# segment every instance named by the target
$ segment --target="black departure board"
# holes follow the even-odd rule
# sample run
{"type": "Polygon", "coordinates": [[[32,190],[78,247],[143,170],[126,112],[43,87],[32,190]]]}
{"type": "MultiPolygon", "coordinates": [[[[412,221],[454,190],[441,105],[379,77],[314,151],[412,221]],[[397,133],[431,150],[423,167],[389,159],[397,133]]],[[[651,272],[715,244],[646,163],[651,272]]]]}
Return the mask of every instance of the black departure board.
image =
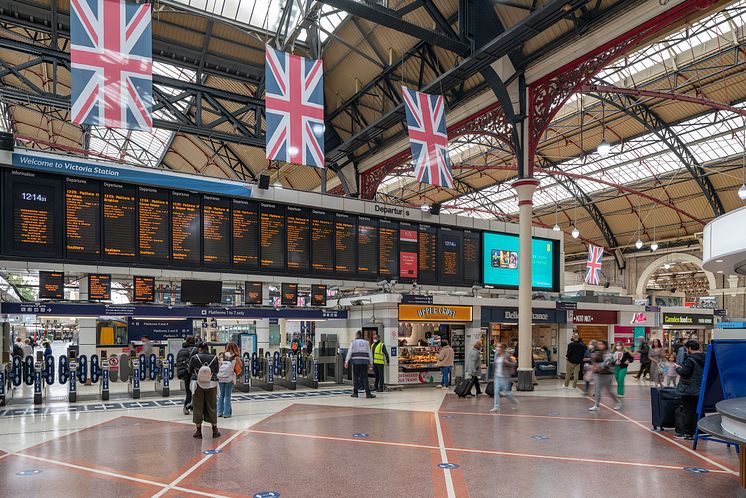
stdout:
{"type": "Polygon", "coordinates": [[[312,284],[311,287],[311,306],[318,307],[325,307],[327,304],[327,293],[328,285],[312,284]]]}
{"type": "Polygon", "coordinates": [[[379,269],[378,246],[379,233],[378,220],[370,217],[358,216],[358,235],[357,239],[358,251],[358,272],[361,277],[366,277],[375,278],[378,274],[379,269]]]}
{"type": "Polygon", "coordinates": [[[409,223],[401,222],[399,225],[399,277],[408,280],[416,280],[418,275],[418,229],[417,225],[409,223]]]}
{"type": "Polygon", "coordinates": [[[417,279],[418,283],[432,283],[436,282],[437,259],[437,231],[436,227],[430,225],[420,224],[418,228],[418,275],[417,279]]]}
{"type": "Polygon", "coordinates": [[[137,234],[137,188],[133,186],[109,182],[104,182],[102,187],[103,201],[103,237],[104,259],[113,262],[135,262],[137,254],[137,234]]]}
{"type": "Polygon", "coordinates": [[[446,284],[460,284],[463,280],[463,231],[446,227],[438,227],[438,243],[437,257],[438,267],[438,282],[446,284]]]}
{"type": "Polygon", "coordinates": [[[138,190],[138,234],[139,260],[147,264],[162,265],[170,261],[170,227],[169,190],[142,186],[138,190]]]}
{"type": "Polygon", "coordinates": [[[68,177],[65,180],[65,249],[67,257],[73,259],[97,259],[101,253],[101,218],[100,183],[96,180],[68,177]]]}
{"type": "Polygon", "coordinates": [[[399,222],[383,219],[379,219],[379,242],[378,246],[379,266],[379,274],[381,278],[388,279],[398,279],[399,257],[399,222]]]}
{"type": "Polygon", "coordinates": [[[261,282],[245,282],[245,305],[254,305],[258,306],[262,304],[263,293],[263,286],[261,282]]]}
{"type": "Polygon", "coordinates": [[[261,268],[266,270],[280,272],[285,271],[285,251],[286,229],[286,221],[285,216],[286,206],[272,203],[260,203],[260,246],[261,268]]]}
{"type": "Polygon", "coordinates": [[[474,285],[481,282],[480,274],[481,260],[481,232],[470,230],[464,230],[463,249],[463,283],[467,285],[474,285]]]}
{"type": "Polygon", "coordinates": [[[171,196],[171,224],[172,260],[175,265],[192,267],[201,265],[201,247],[200,243],[201,223],[200,194],[190,192],[172,191],[171,196]]]}
{"type": "Polygon", "coordinates": [[[231,220],[231,199],[210,195],[203,195],[203,229],[202,233],[203,247],[203,262],[206,267],[230,268],[231,260],[230,230],[231,220]]]}
{"type": "Polygon", "coordinates": [[[60,300],[64,299],[64,273],[60,272],[55,272],[39,271],[39,299],[47,299],[60,300]]]}
{"type": "Polygon", "coordinates": [[[284,306],[297,306],[298,300],[298,284],[292,283],[281,283],[281,304],[284,306]]]}
{"type": "Polygon", "coordinates": [[[259,220],[258,207],[256,203],[239,199],[232,199],[232,214],[231,229],[233,246],[232,247],[232,259],[233,267],[238,269],[255,270],[259,269],[259,220]]]}
{"type": "Polygon", "coordinates": [[[133,302],[140,303],[153,303],[155,300],[155,278],[147,276],[135,276],[133,279],[133,302]]]}
{"type": "Polygon", "coordinates": [[[62,228],[64,224],[62,217],[62,177],[17,170],[5,170],[5,190],[4,201],[5,253],[13,256],[51,258],[62,258],[62,228]]]}
{"type": "Polygon", "coordinates": [[[308,272],[310,263],[310,227],[311,223],[308,209],[289,206],[287,208],[287,268],[289,271],[308,272]]]}
{"type": "Polygon", "coordinates": [[[337,275],[354,275],[356,271],[357,241],[356,216],[343,213],[335,213],[335,267],[337,275]]]}
{"type": "Polygon", "coordinates": [[[334,255],[335,249],[334,226],[334,214],[325,211],[315,210],[311,210],[311,271],[315,274],[332,274],[334,271],[334,255]]]}
{"type": "Polygon", "coordinates": [[[107,274],[88,274],[88,300],[97,300],[102,301],[111,300],[111,275],[107,274]]]}

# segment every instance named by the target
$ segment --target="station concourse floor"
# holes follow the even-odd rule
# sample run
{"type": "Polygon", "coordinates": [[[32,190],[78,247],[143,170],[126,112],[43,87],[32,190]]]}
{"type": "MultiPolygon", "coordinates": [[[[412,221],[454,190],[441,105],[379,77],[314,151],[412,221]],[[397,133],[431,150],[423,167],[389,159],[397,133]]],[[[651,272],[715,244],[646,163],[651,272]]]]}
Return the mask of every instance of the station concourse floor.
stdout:
{"type": "Polygon", "coordinates": [[[599,413],[588,412],[591,402],[577,390],[562,389],[559,380],[541,381],[533,393],[518,393],[520,404],[516,409],[504,398],[500,413],[489,413],[493,400],[485,396],[465,399],[432,387],[416,387],[379,394],[376,399],[350,398],[348,389],[317,397],[277,398],[234,402],[232,419],[218,419],[223,436],[214,440],[205,426],[203,441],[191,438],[195,427],[179,406],[124,409],[108,411],[0,416],[0,497],[166,496],[171,497],[223,496],[342,497],[577,497],[684,496],[735,497],[739,486],[736,451],[720,443],[701,441],[696,453],[689,442],[672,439],[673,432],[652,433],[650,423],[649,383],[630,380],[623,412],[615,412],[606,401],[599,413]]]}

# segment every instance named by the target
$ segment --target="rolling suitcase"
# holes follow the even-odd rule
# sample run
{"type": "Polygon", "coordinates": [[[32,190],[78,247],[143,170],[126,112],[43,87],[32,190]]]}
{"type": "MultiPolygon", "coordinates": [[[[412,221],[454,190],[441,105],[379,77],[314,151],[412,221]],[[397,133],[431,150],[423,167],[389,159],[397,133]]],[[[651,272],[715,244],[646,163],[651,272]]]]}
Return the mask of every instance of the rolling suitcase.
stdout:
{"type": "Polygon", "coordinates": [[[493,381],[489,381],[485,389],[485,393],[490,397],[494,397],[495,393],[494,388],[494,383],[493,381]]]}
{"type": "Polygon", "coordinates": [[[665,427],[673,428],[676,424],[676,411],[681,401],[681,396],[675,392],[675,388],[661,388],[653,387],[650,389],[651,395],[651,420],[654,430],[659,430],[663,431],[665,427]]]}
{"type": "Polygon", "coordinates": [[[468,390],[470,383],[470,379],[461,379],[456,386],[454,392],[461,398],[465,397],[468,391],[468,390]]]}

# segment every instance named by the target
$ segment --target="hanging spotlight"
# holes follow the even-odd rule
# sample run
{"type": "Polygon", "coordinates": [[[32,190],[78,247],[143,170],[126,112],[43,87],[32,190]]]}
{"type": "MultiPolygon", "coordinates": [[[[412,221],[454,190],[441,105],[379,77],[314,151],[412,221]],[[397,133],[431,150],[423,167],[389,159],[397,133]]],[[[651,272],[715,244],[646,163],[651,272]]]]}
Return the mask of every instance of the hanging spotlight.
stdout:
{"type": "Polygon", "coordinates": [[[429,212],[430,210],[430,208],[428,204],[422,204],[420,208],[422,212],[429,212]]]}
{"type": "Polygon", "coordinates": [[[669,270],[671,267],[672,266],[668,263],[665,263],[663,267],[664,267],[665,270],[669,270]]]}
{"type": "Polygon", "coordinates": [[[746,200],[746,184],[742,184],[738,191],[738,197],[742,200],[746,200]]]}
{"type": "Polygon", "coordinates": [[[580,233],[580,231],[576,228],[578,227],[573,227],[573,229],[571,233],[572,237],[576,239],[579,237],[580,233]]]}
{"type": "Polygon", "coordinates": [[[556,223],[553,227],[553,231],[557,232],[561,231],[561,229],[559,225],[557,224],[556,223]]]}
{"type": "Polygon", "coordinates": [[[611,145],[604,139],[603,139],[598,146],[597,151],[599,155],[603,158],[608,156],[610,152],[611,145]]]}
{"type": "Polygon", "coordinates": [[[635,244],[635,246],[638,250],[642,248],[643,247],[643,243],[639,237],[635,244]]]}
{"type": "Polygon", "coordinates": [[[651,245],[650,247],[652,252],[657,250],[659,246],[658,246],[657,242],[654,241],[651,245]]]}

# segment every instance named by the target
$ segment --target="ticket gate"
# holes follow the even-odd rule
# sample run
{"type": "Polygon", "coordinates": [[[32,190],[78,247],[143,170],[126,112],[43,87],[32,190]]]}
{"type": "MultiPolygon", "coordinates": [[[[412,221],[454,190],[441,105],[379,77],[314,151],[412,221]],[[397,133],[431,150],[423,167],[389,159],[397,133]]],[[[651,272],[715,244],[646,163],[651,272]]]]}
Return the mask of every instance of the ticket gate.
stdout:
{"type": "Polygon", "coordinates": [[[106,356],[104,351],[101,358],[100,367],[100,378],[99,389],[100,397],[102,401],[108,401],[110,398],[110,390],[109,386],[110,382],[110,367],[109,360],[106,356]]]}
{"type": "Polygon", "coordinates": [[[243,365],[242,371],[240,375],[237,375],[236,382],[234,389],[243,392],[250,392],[251,388],[252,373],[255,369],[258,373],[259,363],[258,357],[256,353],[250,356],[248,352],[245,352],[242,357],[243,365]],[[254,366],[256,362],[256,367],[254,366]]]}
{"type": "Polygon", "coordinates": [[[318,388],[318,364],[312,355],[304,354],[298,354],[296,363],[297,365],[297,383],[312,388],[318,388]]]}
{"type": "Polygon", "coordinates": [[[294,391],[297,387],[297,374],[296,355],[292,353],[288,353],[287,355],[280,357],[279,353],[275,353],[279,358],[279,369],[275,369],[275,382],[281,386],[294,391]]]}
{"type": "MultiPolygon", "coordinates": [[[[170,384],[174,377],[174,357],[172,353],[170,353],[164,358],[160,358],[155,363],[155,367],[151,366],[151,376],[154,376],[155,384],[155,391],[165,397],[170,397],[170,384]]],[[[155,355],[151,355],[151,359],[153,359],[155,355]]],[[[152,361],[150,365],[154,365],[152,361]]]]}
{"type": "Polygon", "coordinates": [[[251,385],[267,391],[273,391],[274,387],[274,362],[268,351],[264,356],[258,358],[256,371],[252,369],[251,385]]]}
{"type": "Polygon", "coordinates": [[[0,406],[5,406],[12,397],[11,379],[11,375],[12,363],[4,363],[0,365],[0,406]]]}
{"type": "MultiPolygon", "coordinates": [[[[129,376],[128,391],[133,399],[140,399],[140,384],[141,380],[145,380],[145,371],[144,367],[141,363],[141,359],[133,357],[127,363],[131,368],[131,375],[129,376]]],[[[140,357],[144,359],[144,354],[140,357]]],[[[122,364],[120,362],[120,369],[122,364]]]]}

